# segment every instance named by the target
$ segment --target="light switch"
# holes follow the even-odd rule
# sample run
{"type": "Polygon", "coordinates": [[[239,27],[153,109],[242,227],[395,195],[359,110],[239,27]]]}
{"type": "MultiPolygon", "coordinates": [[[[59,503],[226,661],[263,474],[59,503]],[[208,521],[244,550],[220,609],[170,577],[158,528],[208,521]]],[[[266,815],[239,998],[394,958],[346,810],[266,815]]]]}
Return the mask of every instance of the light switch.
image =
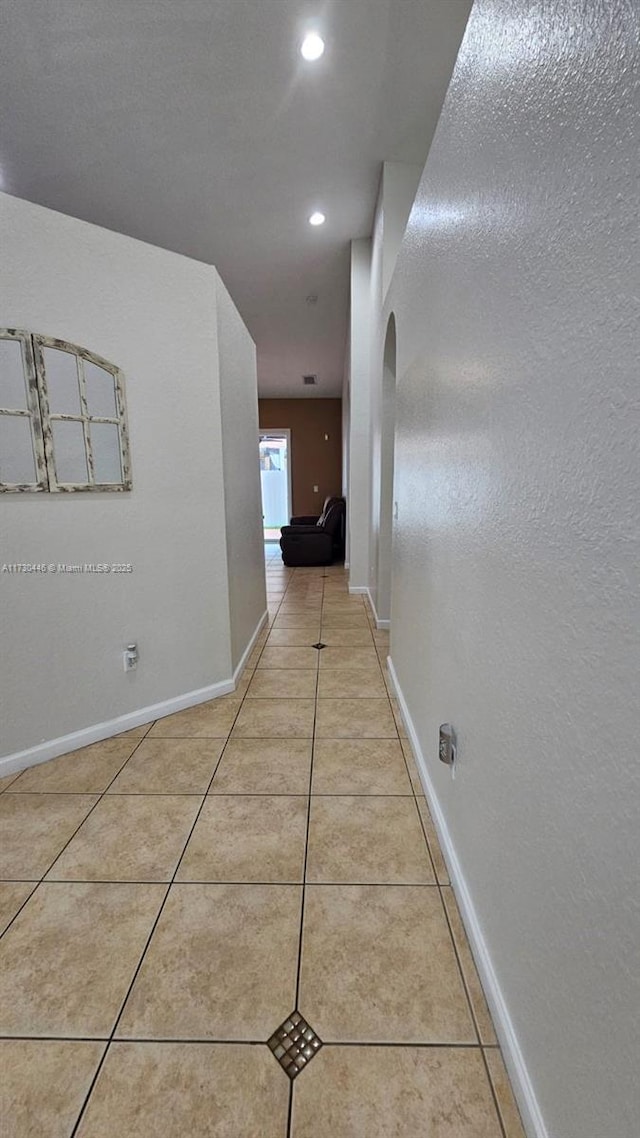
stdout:
{"type": "Polygon", "coordinates": [[[318,485],[314,485],[313,487],[313,491],[314,493],[318,493],[319,489],[318,485]]]}

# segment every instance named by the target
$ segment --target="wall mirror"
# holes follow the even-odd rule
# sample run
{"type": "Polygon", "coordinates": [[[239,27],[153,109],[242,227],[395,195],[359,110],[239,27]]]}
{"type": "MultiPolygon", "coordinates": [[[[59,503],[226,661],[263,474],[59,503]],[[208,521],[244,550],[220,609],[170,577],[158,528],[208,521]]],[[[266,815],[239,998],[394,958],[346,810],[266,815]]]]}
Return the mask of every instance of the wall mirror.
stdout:
{"type": "Polygon", "coordinates": [[[0,329],[0,491],[26,492],[31,491],[120,491],[132,489],[125,397],[124,378],[119,368],[84,348],[64,341],[13,329],[0,329]]]}

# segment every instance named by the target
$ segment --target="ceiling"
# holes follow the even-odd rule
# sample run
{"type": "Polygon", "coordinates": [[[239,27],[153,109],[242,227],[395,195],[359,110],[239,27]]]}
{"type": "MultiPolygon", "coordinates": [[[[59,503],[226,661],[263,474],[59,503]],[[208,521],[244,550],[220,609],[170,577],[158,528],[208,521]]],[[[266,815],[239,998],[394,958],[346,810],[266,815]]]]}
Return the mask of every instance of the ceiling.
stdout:
{"type": "Polygon", "coordinates": [[[260,394],[272,396],[336,396],[341,392],[348,314],[349,240],[370,235],[382,161],[424,162],[469,12],[469,0],[73,0],[1,0],[0,100],[4,109],[0,138],[0,188],[14,195],[216,265],[257,343],[260,394]],[[316,63],[306,63],[299,54],[300,39],[313,28],[326,40],[325,55],[316,63]],[[325,225],[313,229],[306,220],[316,208],[327,214],[325,225]],[[305,373],[318,374],[317,388],[302,387],[305,373]]]}

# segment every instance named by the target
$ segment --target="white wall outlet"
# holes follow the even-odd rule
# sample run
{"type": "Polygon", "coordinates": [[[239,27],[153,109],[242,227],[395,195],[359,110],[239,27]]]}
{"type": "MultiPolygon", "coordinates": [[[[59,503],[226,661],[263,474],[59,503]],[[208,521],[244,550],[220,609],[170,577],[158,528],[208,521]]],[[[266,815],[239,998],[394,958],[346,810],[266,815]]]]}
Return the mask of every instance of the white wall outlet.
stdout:
{"type": "Polygon", "coordinates": [[[439,731],[439,760],[453,769],[456,759],[457,747],[456,734],[451,724],[445,723],[440,726],[439,731]]]}
{"type": "Polygon", "coordinates": [[[129,672],[136,669],[138,664],[139,656],[138,648],[136,644],[130,644],[125,648],[123,655],[124,672],[129,672]]]}
{"type": "Polygon", "coordinates": [[[318,485],[314,485],[313,487],[313,491],[314,493],[318,493],[319,491],[319,487],[318,485]]]}

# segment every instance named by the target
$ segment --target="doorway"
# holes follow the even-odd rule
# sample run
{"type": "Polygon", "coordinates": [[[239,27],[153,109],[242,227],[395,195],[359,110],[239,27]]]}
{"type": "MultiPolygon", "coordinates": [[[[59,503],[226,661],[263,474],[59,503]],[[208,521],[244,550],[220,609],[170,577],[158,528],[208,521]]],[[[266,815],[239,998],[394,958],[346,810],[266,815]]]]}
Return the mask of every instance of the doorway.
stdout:
{"type": "Polygon", "coordinates": [[[394,469],[395,447],[396,405],[396,330],[395,316],[391,314],[387,328],[384,351],[381,410],[380,471],[380,510],[379,521],[376,607],[379,627],[386,628],[390,627],[394,496],[394,469]]]}
{"type": "Polygon", "coordinates": [[[277,542],[280,538],[280,528],[288,524],[292,512],[291,497],[291,433],[289,429],[274,429],[259,434],[259,452],[264,538],[265,542],[277,542]]]}

